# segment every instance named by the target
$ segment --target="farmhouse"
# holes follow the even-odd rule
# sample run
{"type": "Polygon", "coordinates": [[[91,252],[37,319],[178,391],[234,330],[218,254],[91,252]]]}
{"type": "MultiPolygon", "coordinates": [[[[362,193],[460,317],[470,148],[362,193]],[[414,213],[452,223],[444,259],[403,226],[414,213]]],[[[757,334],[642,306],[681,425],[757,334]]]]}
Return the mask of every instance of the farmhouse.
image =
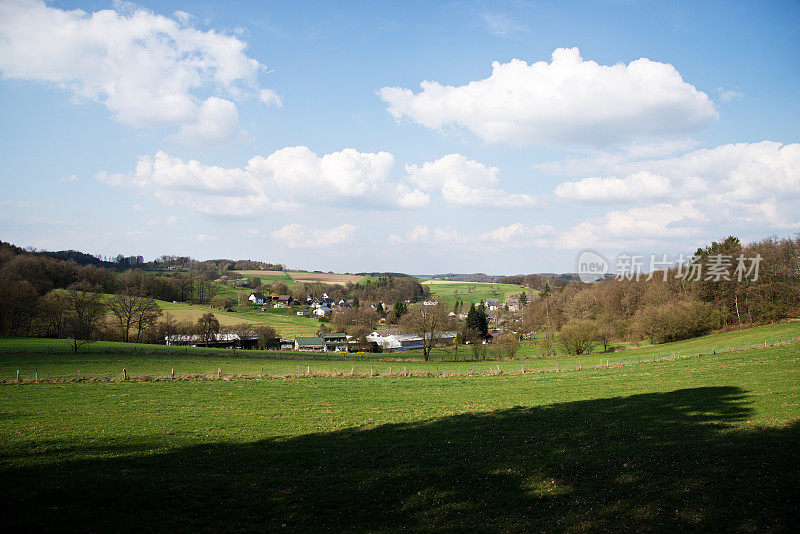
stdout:
{"type": "Polygon", "coordinates": [[[332,309],[326,305],[321,305],[317,307],[316,307],[313,312],[314,314],[321,317],[332,312],[332,309]]]}
{"type": "Polygon", "coordinates": [[[490,298],[486,300],[486,304],[487,308],[491,311],[495,311],[499,309],[500,305],[500,300],[496,298],[490,298]]]}
{"type": "Polygon", "coordinates": [[[259,292],[254,292],[249,295],[248,300],[257,305],[262,305],[266,303],[268,299],[266,296],[259,292]]]}

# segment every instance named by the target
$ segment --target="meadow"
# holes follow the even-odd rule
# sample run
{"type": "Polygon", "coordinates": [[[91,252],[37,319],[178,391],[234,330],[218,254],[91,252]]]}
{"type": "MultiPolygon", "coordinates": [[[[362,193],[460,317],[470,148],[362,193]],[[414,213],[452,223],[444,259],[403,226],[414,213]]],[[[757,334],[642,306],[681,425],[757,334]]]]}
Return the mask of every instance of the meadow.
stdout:
{"type": "Polygon", "coordinates": [[[135,382],[80,382],[0,385],[0,468],[6,528],[21,530],[141,531],[366,530],[642,531],[790,531],[797,527],[800,467],[800,352],[796,343],[767,348],[622,367],[521,375],[345,378],[302,377],[286,379],[135,382]]]}
{"type": "Polygon", "coordinates": [[[103,378],[120,378],[124,367],[129,377],[168,377],[174,369],[176,375],[199,375],[215,377],[219,371],[223,378],[238,375],[260,376],[351,375],[446,374],[457,375],[562,371],[602,367],[614,367],[701,354],[713,357],[715,352],[736,351],[800,339],[800,322],[793,321],[707,336],[675,343],[648,346],[611,353],[546,358],[525,356],[525,349],[517,360],[494,360],[491,351],[486,355],[490,360],[472,361],[451,361],[457,359],[472,359],[472,353],[464,346],[456,356],[452,350],[436,349],[431,355],[431,361],[424,362],[419,351],[380,354],[302,353],[287,351],[243,351],[105,342],[89,344],[78,354],[71,354],[67,341],[54,339],[0,338],[0,380],[15,380],[18,370],[22,380],[42,379],[103,378]]]}
{"type": "Polygon", "coordinates": [[[163,310],[173,315],[178,322],[182,321],[194,323],[205,313],[213,313],[223,327],[245,324],[266,324],[274,328],[280,337],[287,339],[292,339],[297,336],[314,336],[319,329],[320,323],[315,317],[304,317],[295,315],[296,309],[269,309],[262,311],[258,308],[252,310],[238,311],[226,311],[212,308],[208,306],[160,301],[155,301],[163,310]]]}
{"type": "Polygon", "coordinates": [[[489,298],[497,298],[503,302],[508,298],[519,295],[523,290],[530,296],[534,291],[515,284],[456,282],[438,280],[426,280],[422,282],[430,291],[431,295],[435,295],[449,307],[453,306],[458,300],[468,303],[472,302],[476,303],[489,298]]]}

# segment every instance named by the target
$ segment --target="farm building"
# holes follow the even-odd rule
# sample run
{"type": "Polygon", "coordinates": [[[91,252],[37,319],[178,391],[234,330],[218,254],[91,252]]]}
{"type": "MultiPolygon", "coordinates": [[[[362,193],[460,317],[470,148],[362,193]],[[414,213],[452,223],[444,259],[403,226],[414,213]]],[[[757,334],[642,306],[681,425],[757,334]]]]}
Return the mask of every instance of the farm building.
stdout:
{"type": "Polygon", "coordinates": [[[328,333],[312,337],[298,337],[295,339],[294,350],[303,351],[338,352],[346,352],[348,348],[348,342],[346,334],[340,333],[328,333]]]}
{"type": "Polygon", "coordinates": [[[207,343],[198,335],[173,335],[165,337],[165,345],[197,347],[201,346],[205,347],[250,349],[254,349],[258,347],[258,336],[254,334],[242,337],[236,333],[218,333],[207,343]]]}
{"type": "MultiPolygon", "coordinates": [[[[367,341],[374,343],[381,347],[385,352],[396,352],[423,348],[423,338],[414,334],[406,334],[396,329],[375,330],[366,337],[367,341]]],[[[456,338],[457,332],[452,331],[440,332],[437,336],[435,345],[441,345],[451,343],[456,338]]]]}
{"type": "Polygon", "coordinates": [[[486,304],[487,308],[491,311],[495,311],[499,309],[500,307],[500,300],[496,298],[490,298],[486,300],[486,304]]]}

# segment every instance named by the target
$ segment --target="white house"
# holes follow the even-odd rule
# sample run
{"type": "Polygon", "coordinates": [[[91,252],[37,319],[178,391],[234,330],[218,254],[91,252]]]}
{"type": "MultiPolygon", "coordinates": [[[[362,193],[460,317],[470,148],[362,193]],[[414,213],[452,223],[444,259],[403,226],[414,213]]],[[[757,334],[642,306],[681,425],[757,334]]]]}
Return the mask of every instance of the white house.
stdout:
{"type": "Polygon", "coordinates": [[[267,299],[262,293],[258,292],[254,292],[249,295],[248,300],[257,305],[262,305],[266,303],[267,299]]]}
{"type": "Polygon", "coordinates": [[[315,308],[313,311],[314,314],[321,317],[326,315],[326,313],[329,313],[333,311],[330,307],[323,305],[320,306],[315,308]]]}

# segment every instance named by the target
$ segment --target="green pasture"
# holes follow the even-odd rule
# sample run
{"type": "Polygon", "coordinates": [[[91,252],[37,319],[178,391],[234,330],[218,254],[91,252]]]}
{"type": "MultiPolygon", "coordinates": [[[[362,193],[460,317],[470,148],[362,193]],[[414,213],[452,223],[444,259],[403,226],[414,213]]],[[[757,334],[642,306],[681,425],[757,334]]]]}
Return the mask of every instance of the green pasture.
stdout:
{"type": "Polygon", "coordinates": [[[309,377],[237,381],[85,382],[0,385],[0,474],[0,497],[6,506],[5,524],[11,530],[128,531],[260,531],[264,530],[433,531],[793,531],[798,523],[800,428],[800,352],[796,343],[768,348],[605,369],[492,376],[341,378],[309,377]]]}
{"type": "Polygon", "coordinates": [[[493,298],[500,299],[502,303],[508,298],[516,296],[525,291],[530,298],[534,291],[515,284],[489,283],[451,282],[430,281],[423,285],[430,289],[431,295],[435,295],[449,307],[453,306],[458,299],[465,302],[467,306],[471,302],[478,303],[482,300],[493,298]]]}
{"type": "MultiPolygon", "coordinates": [[[[470,347],[464,346],[456,353],[451,349],[438,348],[433,351],[430,362],[423,362],[419,351],[378,354],[301,353],[290,351],[246,351],[100,342],[87,345],[77,354],[71,354],[66,340],[26,338],[0,338],[0,380],[15,380],[19,370],[21,379],[54,379],[84,377],[119,378],[125,368],[129,377],[166,377],[174,368],[176,375],[216,375],[219,370],[223,376],[240,375],[257,375],[278,376],[314,374],[373,374],[380,375],[408,373],[457,374],[479,374],[577,370],[595,367],[611,367],[663,360],[679,356],[692,356],[757,347],[800,338],[800,322],[786,322],[674,343],[590,355],[537,358],[526,357],[523,349],[520,359],[496,361],[490,347],[485,361],[452,361],[473,359],[470,347]]],[[[797,348],[800,344],[788,345],[797,348]]]]}

